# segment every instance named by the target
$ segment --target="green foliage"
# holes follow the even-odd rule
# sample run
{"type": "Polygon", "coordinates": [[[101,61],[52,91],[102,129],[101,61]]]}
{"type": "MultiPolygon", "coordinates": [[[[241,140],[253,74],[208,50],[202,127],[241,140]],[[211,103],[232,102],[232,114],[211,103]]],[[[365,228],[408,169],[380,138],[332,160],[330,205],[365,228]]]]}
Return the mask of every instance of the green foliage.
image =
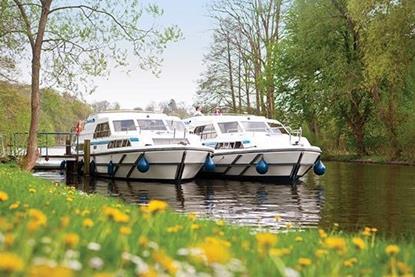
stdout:
{"type": "MultiPolygon", "coordinates": [[[[60,94],[53,90],[46,89],[41,92],[42,96],[41,100],[43,109],[42,110],[40,129],[41,132],[69,132],[75,125],[78,120],[85,119],[92,110],[89,105],[68,94],[60,94]]],[[[19,132],[27,132],[30,122],[30,110],[22,107],[26,107],[30,106],[30,87],[21,85],[14,85],[4,82],[0,82],[0,133],[7,135],[19,132]]]]}

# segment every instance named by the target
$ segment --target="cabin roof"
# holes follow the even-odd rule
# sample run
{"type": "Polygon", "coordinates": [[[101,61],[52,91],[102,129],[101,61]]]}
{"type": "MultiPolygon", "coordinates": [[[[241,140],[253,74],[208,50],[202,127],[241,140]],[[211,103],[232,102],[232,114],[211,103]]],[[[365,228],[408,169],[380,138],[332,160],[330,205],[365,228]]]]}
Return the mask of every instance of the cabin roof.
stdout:
{"type": "Polygon", "coordinates": [[[133,119],[163,119],[180,120],[179,118],[175,116],[171,116],[161,113],[144,112],[140,111],[130,110],[117,110],[111,111],[113,110],[109,111],[105,111],[92,114],[88,117],[88,120],[95,119],[95,120],[104,119],[112,120],[133,119]]]}
{"type": "Polygon", "coordinates": [[[186,124],[195,125],[199,125],[212,123],[216,122],[217,123],[223,122],[240,121],[264,121],[268,122],[272,121],[280,123],[276,120],[267,119],[267,118],[263,116],[251,115],[220,115],[216,116],[214,115],[209,115],[207,116],[197,116],[185,119],[184,121],[186,124]]]}

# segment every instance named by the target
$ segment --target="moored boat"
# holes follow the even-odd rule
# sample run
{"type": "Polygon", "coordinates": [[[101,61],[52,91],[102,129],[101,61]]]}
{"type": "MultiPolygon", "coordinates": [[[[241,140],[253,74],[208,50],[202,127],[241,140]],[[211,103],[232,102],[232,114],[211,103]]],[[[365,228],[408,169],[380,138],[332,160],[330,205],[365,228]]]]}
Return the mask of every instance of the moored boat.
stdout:
{"type": "Polygon", "coordinates": [[[182,121],[177,117],[162,114],[131,111],[109,111],[91,114],[84,123],[79,126],[79,149],[83,149],[84,140],[90,140],[90,152],[91,158],[90,171],[99,176],[127,179],[135,179],[145,181],[164,181],[179,182],[193,179],[203,166],[208,156],[212,153],[213,149],[202,145],[199,137],[188,133],[182,121]]]}
{"type": "Polygon", "coordinates": [[[248,115],[225,115],[221,116],[198,116],[190,118],[184,121],[191,132],[199,136],[202,140],[202,144],[210,147],[214,150],[212,166],[203,172],[203,176],[245,180],[294,182],[304,175],[313,167],[316,174],[324,174],[325,168],[320,160],[321,148],[311,145],[307,139],[301,135],[301,129],[294,131],[277,121],[260,116],[248,115]]]}

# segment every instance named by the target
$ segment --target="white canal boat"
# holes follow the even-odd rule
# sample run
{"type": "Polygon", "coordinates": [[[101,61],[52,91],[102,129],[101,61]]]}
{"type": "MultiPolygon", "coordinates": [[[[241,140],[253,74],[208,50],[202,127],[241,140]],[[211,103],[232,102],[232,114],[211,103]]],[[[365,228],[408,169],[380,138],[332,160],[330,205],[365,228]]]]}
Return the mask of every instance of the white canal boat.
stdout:
{"type": "Polygon", "coordinates": [[[321,148],[311,145],[307,139],[301,135],[301,130],[293,131],[276,120],[272,120],[261,116],[245,115],[224,115],[222,116],[197,116],[184,120],[190,131],[202,138],[202,144],[214,149],[213,159],[212,163],[205,166],[202,175],[209,177],[219,177],[231,179],[279,182],[294,182],[304,175],[313,167],[316,174],[320,175],[324,174],[325,168],[320,160],[321,148]]]}
{"type": "Polygon", "coordinates": [[[80,128],[79,139],[79,149],[83,149],[83,140],[90,140],[90,151],[91,157],[90,170],[97,175],[101,176],[125,179],[134,179],[146,181],[163,181],[178,182],[193,179],[203,166],[207,158],[213,153],[213,149],[202,145],[199,136],[189,134],[183,123],[178,117],[168,116],[164,114],[146,113],[134,111],[108,111],[90,115],[80,128]]]}

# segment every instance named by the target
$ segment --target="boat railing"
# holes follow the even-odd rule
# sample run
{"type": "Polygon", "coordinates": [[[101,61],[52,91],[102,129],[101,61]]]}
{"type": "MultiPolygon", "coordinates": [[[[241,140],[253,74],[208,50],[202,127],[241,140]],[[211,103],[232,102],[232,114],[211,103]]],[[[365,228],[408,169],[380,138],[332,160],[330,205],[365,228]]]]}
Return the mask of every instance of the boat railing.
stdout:
{"type": "Polygon", "coordinates": [[[285,127],[285,128],[289,133],[289,138],[290,144],[297,145],[298,145],[301,139],[302,135],[302,129],[301,127],[297,129],[293,129],[290,127],[285,127]],[[293,142],[293,138],[297,138],[297,140],[293,142]]]}
{"type": "MultiPolygon", "coordinates": [[[[37,134],[38,142],[38,153],[40,157],[48,157],[55,156],[54,149],[72,146],[73,138],[75,137],[75,133],[67,132],[40,132],[37,134]]],[[[13,157],[19,159],[25,155],[26,155],[28,136],[28,132],[17,132],[7,135],[3,135],[4,151],[2,149],[3,155],[13,157]]],[[[69,152],[69,150],[65,152],[69,152]]]]}

